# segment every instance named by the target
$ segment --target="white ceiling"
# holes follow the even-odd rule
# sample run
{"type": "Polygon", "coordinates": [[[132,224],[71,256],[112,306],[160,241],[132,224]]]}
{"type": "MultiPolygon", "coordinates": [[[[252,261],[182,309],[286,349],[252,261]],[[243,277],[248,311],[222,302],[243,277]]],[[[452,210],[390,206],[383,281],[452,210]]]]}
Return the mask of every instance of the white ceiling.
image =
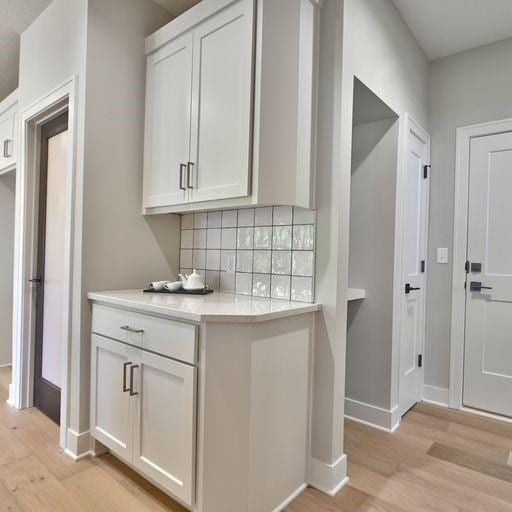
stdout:
{"type": "Polygon", "coordinates": [[[190,8],[201,0],[154,0],[154,2],[160,5],[169,11],[176,16],[182,13],[190,8]]]}
{"type": "Polygon", "coordinates": [[[0,101],[13,91],[18,85],[19,51],[19,36],[46,7],[50,4],[51,0],[0,0],[0,101]]]}
{"type": "Polygon", "coordinates": [[[420,45],[429,59],[433,60],[512,37],[512,0],[393,0],[420,45]]]}

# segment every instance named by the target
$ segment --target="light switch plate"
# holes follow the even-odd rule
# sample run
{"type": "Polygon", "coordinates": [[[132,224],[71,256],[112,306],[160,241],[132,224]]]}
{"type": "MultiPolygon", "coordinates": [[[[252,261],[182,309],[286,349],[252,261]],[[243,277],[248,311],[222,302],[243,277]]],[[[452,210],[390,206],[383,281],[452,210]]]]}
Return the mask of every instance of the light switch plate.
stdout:
{"type": "Polygon", "coordinates": [[[448,262],[448,248],[437,248],[437,263],[440,264],[447,264],[448,262]]]}

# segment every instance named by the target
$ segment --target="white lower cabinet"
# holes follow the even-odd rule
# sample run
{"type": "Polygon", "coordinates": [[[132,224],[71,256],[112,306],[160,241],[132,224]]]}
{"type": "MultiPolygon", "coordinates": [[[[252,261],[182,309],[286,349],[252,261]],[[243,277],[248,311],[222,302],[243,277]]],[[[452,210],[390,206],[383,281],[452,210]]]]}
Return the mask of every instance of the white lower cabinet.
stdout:
{"type": "Polygon", "coordinates": [[[93,437],[156,483],[189,505],[193,505],[195,493],[196,400],[196,390],[197,368],[139,348],[93,334],[92,339],[91,412],[91,430],[93,437]]]}

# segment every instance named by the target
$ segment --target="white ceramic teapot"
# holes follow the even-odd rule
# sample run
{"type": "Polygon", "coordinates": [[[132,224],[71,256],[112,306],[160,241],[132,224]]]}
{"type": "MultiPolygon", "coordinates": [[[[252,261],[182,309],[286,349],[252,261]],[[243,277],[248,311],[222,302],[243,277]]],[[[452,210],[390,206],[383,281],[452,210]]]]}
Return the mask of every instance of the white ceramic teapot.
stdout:
{"type": "Polygon", "coordinates": [[[195,269],[194,269],[192,274],[184,276],[181,274],[179,274],[184,290],[200,290],[205,288],[205,284],[203,278],[197,273],[195,269]]]}

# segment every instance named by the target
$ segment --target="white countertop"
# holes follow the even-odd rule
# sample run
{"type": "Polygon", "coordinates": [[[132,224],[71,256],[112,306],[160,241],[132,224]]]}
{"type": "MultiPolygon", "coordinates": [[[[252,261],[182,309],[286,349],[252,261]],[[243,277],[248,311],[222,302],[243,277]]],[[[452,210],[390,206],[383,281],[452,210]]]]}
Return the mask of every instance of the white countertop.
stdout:
{"type": "Polygon", "coordinates": [[[224,322],[251,323],[259,322],[318,311],[322,308],[317,302],[313,304],[274,299],[269,299],[215,292],[205,296],[158,294],[144,293],[140,290],[125,290],[121,291],[91,292],[87,296],[91,301],[123,307],[143,312],[162,315],[177,319],[199,322],[226,323],[224,322]]]}

